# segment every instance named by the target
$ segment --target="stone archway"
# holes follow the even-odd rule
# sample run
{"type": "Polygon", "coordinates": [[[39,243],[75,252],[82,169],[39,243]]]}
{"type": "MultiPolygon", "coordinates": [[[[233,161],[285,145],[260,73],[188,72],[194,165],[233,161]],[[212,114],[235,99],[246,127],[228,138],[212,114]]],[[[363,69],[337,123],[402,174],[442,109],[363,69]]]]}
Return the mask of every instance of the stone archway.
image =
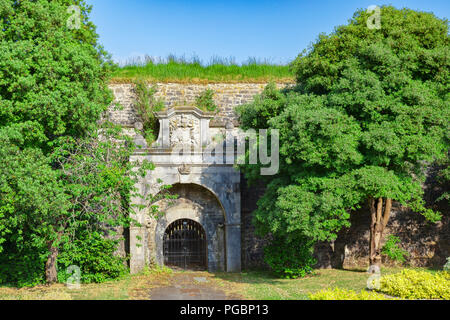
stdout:
{"type": "Polygon", "coordinates": [[[217,152],[212,156],[204,149],[210,143],[209,124],[212,115],[195,108],[185,107],[180,107],[155,114],[160,122],[161,131],[158,139],[151,147],[145,146],[135,152],[130,161],[148,161],[154,164],[155,168],[139,181],[136,186],[139,191],[139,196],[132,197],[132,203],[134,207],[144,208],[149,205],[145,201],[148,195],[156,195],[160,190],[160,181],[166,185],[190,186],[188,191],[202,190],[199,193],[185,197],[174,206],[163,210],[165,213],[164,217],[156,222],[148,219],[148,209],[138,209],[131,216],[140,223],[130,228],[130,268],[132,273],[138,272],[146,265],[154,261],[159,264],[163,264],[163,236],[168,224],[178,219],[191,219],[200,223],[205,229],[208,239],[208,271],[225,270],[229,272],[239,272],[241,268],[241,215],[240,172],[233,167],[233,163],[223,163],[225,153],[217,152]],[[174,155],[179,143],[190,143],[190,154],[180,158],[174,155]],[[190,139],[179,141],[179,132],[188,132],[190,139]],[[209,199],[202,204],[202,198],[207,194],[209,199]],[[211,204],[217,207],[212,211],[207,207],[211,204]]]}
{"type": "Polygon", "coordinates": [[[157,220],[153,219],[147,223],[148,241],[148,246],[150,249],[150,255],[153,260],[160,265],[164,265],[164,236],[167,229],[170,225],[176,221],[184,219],[188,219],[200,224],[205,231],[207,251],[207,269],[210,271],[226,271],[225,229],[225,214],[222,207],[217,199],[210,191],[203,187],[195,184],[175,184],[171,189],[170,193],[178,195],[178,199],[170,201],[162,200],[156,204],[163,213],[162,217],[157,220]]]}

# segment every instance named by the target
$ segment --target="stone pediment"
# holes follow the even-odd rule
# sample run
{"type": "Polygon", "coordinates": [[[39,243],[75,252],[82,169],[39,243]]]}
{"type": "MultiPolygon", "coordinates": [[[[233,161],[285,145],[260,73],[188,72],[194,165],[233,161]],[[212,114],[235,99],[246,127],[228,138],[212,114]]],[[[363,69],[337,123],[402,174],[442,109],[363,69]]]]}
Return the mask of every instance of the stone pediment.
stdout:
{"type": "Polygon", "coordinates": [[[160,127],[158,139],[152,146],[152,148],[166,149],[171,148],[185,146],[183,147],[199,148],[207,145],[210,141],[209,130],[209,125],[210,121],[214,116],[214,114],[210,112],[204,112],[197,108],[188,106],[183,106],[179,107],[175,107],[164,111],[154,113],[159,121],[160,127]]]}

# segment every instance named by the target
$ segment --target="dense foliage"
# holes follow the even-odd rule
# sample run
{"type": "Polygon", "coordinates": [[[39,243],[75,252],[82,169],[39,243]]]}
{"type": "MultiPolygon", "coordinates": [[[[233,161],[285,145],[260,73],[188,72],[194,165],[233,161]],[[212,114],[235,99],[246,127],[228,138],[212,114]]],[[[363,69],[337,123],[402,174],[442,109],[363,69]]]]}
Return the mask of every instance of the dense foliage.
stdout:
{"type": "Polygon", "coordinates": [[[402,242],[401,241],[399,237],[393,235],[389,235],[382,249],[382,253],[388,257],[390,259],[394,261],[397,261],[402,263],[406,261],[406,257],[409,256],[409,252],[403,249],[398,245],[402,242]]]}
{"type": "Polygon", "coordinates": [[[196,98],[195,105],[195,106],[204,111],[212,112],[216,111],[218,107],[217,106],[214,101],[213,96],[214,98],[214,91],[210,89],[208,89],[204,91],[196,98]]]}
{"type": "Polygon", "coordinates": [[[107,84],[112,65],[106,53],[98,44],[94,25],[87,19],[90,9],[83,0],[74,1],[64,0],[51,1],[47,0],[24,1],[0,0],[0,158],[0,266],[0,283],[11,283],[21,286],[66,279],[65,268],[73,264],[81,268],[83,281],[100,281],[115,277],[124,271],[124,257],[114,257],[120,235],[114,233],[130,225],[128,198],[133,195],[135,178],[150,167],[146,165],[135,171],[128,158],[134,147],[132,141],[121,133],[121,129],[101,120],[101,116],[113,99],[107,84]],[[67,9],[75,3],[80,9],[80,28],[73,28],[67,23],[74,13],[67,9]]]}
{"type": "Polygon", "coordinates": [[[103,234],[98,232],[93,232],[84,236],[78,236],[73,243],[70,243],[70,247],[62,251],[58,257],[58,281],[65,283],[69,278],[75,275],[69,271],[71,266],[76,266],[80,268],[80,281],[83,283],[89,283],[93,282],[98,283],[118,278],[128,272],[126,265],[123,258],[115,254],[118,246],[118,240],[105,238],[103,234]]]}
{"type": "Polygon", "coordinates": [[[265,248],[265,261],[270,266],[274,273],[283,278],[295,278],[302,277],[312,272],[312,266],[317,262],[312,256],[312,247],[308,239],[295,239],[297,240],[288,242],[283,238],[279,239],[273,239],[270,245],[265,248]]]}
{"type": "Polygon", "coordinates": [[[150,145],[158,138],[157,135],[159,128],[159,123],[154,114],[154,112],[161,111],[164,107],[164,102],[161,100],[156,98],[155,94],[157,91],[157,85],[149,85],[146,80],[140,79],[134,80],[134,89],[136,97],[135,100],[135,105],[138,113],[143,123],[143,135],[146,140],[148,145],[150,145]]]}
{"type": "Polygon", "coordinates": [[[405,270],[400,273],[391,275],[383,276],[380,281],[381,286],[380,291],[389,295],[407,299],[437,299],[450,300],[450,273],[446,272],[430,273],[425,271],[405,270]]]}
{"type": "MultiPolygon", "coordinates": [[[[387,6],[381,8],[381,29],[369,29],[366,24],[369,13],[357,11],[348,25],[340,26],[330,35],[320,35],[317,42],[299,56],[292,65],[297,77],[297,87],[280,92],[271,84],[253,103],[237,108],[244,129],[278,129],[280,139],[280,169],[278,175],[266,177],[267,189],[254,214],[254,222],[260,235],[271,234],[288,242],[304,238],[314,241],[334,240],[338,230],[349,225],[350,212],[368,205],[372,220],[371,228],[370,259],[374,265],[381,262],[381,246],[384,228],[389,220],[393,200],[410,207],[432,221],[440,220],[440,214],[424,207],[422,184],[426,165],[437,159],[444,159],[449,147],[450,117],[449,98],[450,52],[447,21],[436,18],[433,14],[387,6]]],[[[242,169],[250,181],[260,179],[258,166],[244,165],[242,169]]]]}

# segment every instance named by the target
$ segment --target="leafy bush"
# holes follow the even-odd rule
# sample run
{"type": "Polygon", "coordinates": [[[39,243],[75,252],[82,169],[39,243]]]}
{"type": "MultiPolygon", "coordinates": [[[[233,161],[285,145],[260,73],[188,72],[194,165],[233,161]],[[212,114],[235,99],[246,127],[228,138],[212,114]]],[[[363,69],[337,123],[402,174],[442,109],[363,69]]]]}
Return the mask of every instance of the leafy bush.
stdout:
{"type": "Polygon", "coordinates": [[[19,287],[32,287],[43,283],[45,279],[44,267],[47,256],[47,250],[37,247],[27,247],[23,250],[18,252],[16,249],[9,245],[8,245],[5,250],[12,249],[6,254],[0,254],[0,284],[4,284],[13,285],[19,287]]]}
{"type": "Polygon", "coordinates": [[[210,89],[207,89],[199,95],[196,99],[196,107],[197,107],[202,110],[205,111],[213,112],[217,110],[217,106],[214,101],[213,97],[214,95],[214,91],[210,89]]]}
{"type": "Polygon", "coordinates": [[[392,300],[383,295],[375,292],[367,291],[362,290],[362,291],[358,293],[352,290],[342,289],[337,288],[333,289],[325,289],[308,296],[312,300],[392,300]]]}
{"type": "Polygon", "coordinates": [[[291,279],[302,277],[312,272],[313,266],[316,262],[312,255],[313,251],[313,247],[311,242],[303,239],[298,241],[288,242],[283,239],[276,239],[268,246],[264,248],[264,257],[265,261],[277,275],[283,278],[293,278],[291,279]]]}
{"type": "Polygon", "coordinates": [[[399,238],[393,235],[389,235],[389,236],[385,244],[382,249],[382,253],[389,257],[391,259],[395,261],[404,262],[406,261],[406,256],[409,256],[409,253],[405,250],[399,247],[399,245],[398,245],[401,241],[399,238]]]}
{"type": "Polygon", "coordinates": [[[380,281],[381,286],[380,291],[389,295],[407,299],[443,299],[447,300],[450,299],[450,273],[444,271],[433,274],[425,271],[405,270],[400,273],[391,275],[383,276],[380,281]]]}
{"type": "Polygon", "coordinates": [[[128,270],[125,264],[125,259],[114,254],[118,244],[117,240],[105,238],[100,234],[96,232],[78,240],[71,245],[66,247],[64,251],[58,256],[58,282],[66,282],[71,275],[66,273],[67,268],[72,265],[79,266],[81,273],[81,283],[99,283],[118,278],[126,274],[128,270]]]}
{"type": "Polygon", "coordinates": [[[450,271],[450,256],[449,258],[448,256],[447,261],[443,268],[444,271],[450,271]]]}

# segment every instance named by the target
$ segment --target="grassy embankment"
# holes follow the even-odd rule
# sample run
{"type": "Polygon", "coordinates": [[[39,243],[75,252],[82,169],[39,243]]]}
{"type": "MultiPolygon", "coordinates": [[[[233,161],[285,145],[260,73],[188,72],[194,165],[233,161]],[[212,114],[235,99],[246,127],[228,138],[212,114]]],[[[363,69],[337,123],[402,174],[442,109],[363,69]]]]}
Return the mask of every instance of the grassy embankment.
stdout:
{"type": "Polygon", "coordinates": [[[138,78],[144,79],[150,82],[154,82],[167,83],[171,82],[178,83],[197,83],[201,84],[214,83],[266,83],[271,81],[279,83],[290,83],[294,82],[294,76],[288,65],[280,65],[263,62],[253,61],[239,65],[234,63],[220,62],[216,62],[206,65],[202,64],[197,61],[192,62],[181,60],[172,59],[164,63],[155,63],[151,60],[145,61],[145,63],[132,63],[119,68],[113,73],[112,83],[126,83],[138,78]]]}

